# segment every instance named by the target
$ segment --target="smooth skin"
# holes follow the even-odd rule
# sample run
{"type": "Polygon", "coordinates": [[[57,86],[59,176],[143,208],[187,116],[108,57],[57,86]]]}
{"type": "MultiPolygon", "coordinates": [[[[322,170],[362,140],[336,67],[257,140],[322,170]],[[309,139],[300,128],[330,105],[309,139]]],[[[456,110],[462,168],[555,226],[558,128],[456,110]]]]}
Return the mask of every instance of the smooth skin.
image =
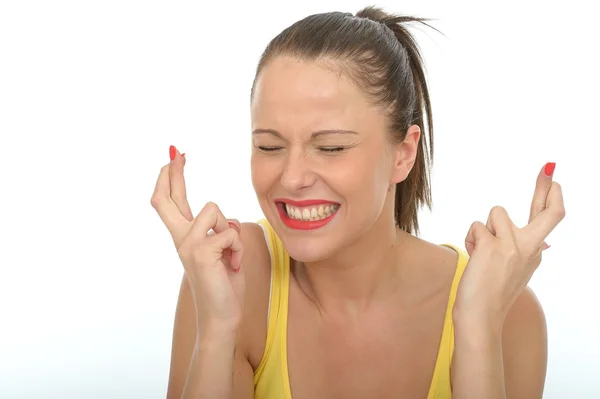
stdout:
{"type": "MultiPolygon", "coordinates": [[[[411,126],[403,143],[390,142],[384,112],[371,105],[360,89],[329,66],[282,58],[273,60],[259,75],[252,107],[253,150],[252,177],[259,204],[292,257],[288,329],[288,364],[293,398],[368,398],[425,397],[432,378],[448,296],[457,260],[456,252],[428,242],[395,228],[393,213],[394,185],[406,178],[414,163],[421,132],[417,126],[411,126]],[[273,199],[283,197],[295,199],[320,198],[341,203],[339,213],[326,227],[310,232],[289,230],[279,219],[273,199]]],[[[186,159],[177,152],[174,159],[162,169],[151,203],[171,233],[185,270],[176,311],[168,398],[253,398],[253,373],[260,362],[265,347],[270,277],[270,257],[261,228],[252,223],[229,222],[214,203],[208,203],[194,219],[186,199],[183,171],[186,159]]],[[[464,242],[471,257],[459,288],[454,314],[456,348],[452,371],[453,398],[542,398],[546,370],[547,344],[544,312],[527,283],[540,262],[545,238],[565,215],[560,186],[541,170],[538,177],[528,227],[516,228],[502,207],[493,207],[486,224],[474,223],[464,242]]]]}

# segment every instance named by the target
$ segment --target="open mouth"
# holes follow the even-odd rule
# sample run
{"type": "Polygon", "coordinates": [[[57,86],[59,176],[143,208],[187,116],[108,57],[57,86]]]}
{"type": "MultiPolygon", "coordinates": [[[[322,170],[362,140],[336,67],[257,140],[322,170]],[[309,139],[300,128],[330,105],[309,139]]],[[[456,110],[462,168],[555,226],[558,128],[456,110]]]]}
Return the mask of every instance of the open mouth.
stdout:
{"type": "Polygon", "coordinates": [[[301,203],[292,204],[286,201],[276,201],[275,203],[282,220],[288,227],[296,229],[305,230],[313,229],[321,227],[328,223],[333,218],[340,208],[340,204],[336,203],[320,201],[305,201],[301,203]]]}

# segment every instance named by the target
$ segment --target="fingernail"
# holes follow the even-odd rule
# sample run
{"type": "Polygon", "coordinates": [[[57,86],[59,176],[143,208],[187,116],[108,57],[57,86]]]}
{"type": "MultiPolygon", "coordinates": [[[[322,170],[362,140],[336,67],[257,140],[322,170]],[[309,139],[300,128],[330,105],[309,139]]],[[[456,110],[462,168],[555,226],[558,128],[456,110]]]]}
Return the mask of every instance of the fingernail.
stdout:
{"type": "Polygon", "coordinates": [[[547,162],[544,168],[544,171],[547,176],[552,176],[552,173],[553,175],[555,169],[556,163],[552,162],[547,162]]]}
{"type": "Polygon", "coordinates": [[[181,156],[184,157],[185,157],[185,153],[182,153],[181,156]]]}
{"type": "Polygon", "coordinates": [[[175,159],[176,153],[176,147],[172,145],[171,145],[169,149],[170,160],[173,161],[175,159]]]}
{"type": "Polygon", "coordinates": [[[232,228],[234,228],[239,234],[240,230],[241,230],[239,224],[234,221],[228,221],[229,226],[232,228]]]}
{"type": "Polygon", "coordinates": [[[542,245],[542,250],[546,250],[546,249],[550,248],[550,245],[549,245],[544,241],[542,245]]]}
{"type": "Polygon", "coordinates": [[[237,273],[241,269],[242,265],[240,264],[237,269],[233,268],[232,267],[233,272],[237,273]]]}

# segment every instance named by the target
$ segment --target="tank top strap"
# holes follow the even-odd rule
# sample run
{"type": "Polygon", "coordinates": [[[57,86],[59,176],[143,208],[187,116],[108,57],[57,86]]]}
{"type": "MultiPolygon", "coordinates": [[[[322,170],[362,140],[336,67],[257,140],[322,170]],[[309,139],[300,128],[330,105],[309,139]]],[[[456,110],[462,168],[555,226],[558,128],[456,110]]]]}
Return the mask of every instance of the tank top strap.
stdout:
{"type": "Polygon", "coordinates": [[[450,244],[442,244],[442,245],[455,251],[458,255],[455,271],[450,290],[439,348],[438,355],[430,388],[427,399],[442,398],[451,398],[451,377],[450,372],[454,351],[454,328],[453,324],[452,313],[460,281],[467,265],[469,257],[465,251],[454,245],[450,244]]]}
{"type": "Polygon", "coordinates": [[[454,303],[455,302],[459,284],[468,262],[469,257],[466,251],[454,245],[450,244],[443,244],[443,246],[447,247],[454,250],[458,255],[458,260],[456,266],[456,268],[451,287],[449,300],[448,305],[448,310],[452,310],[454,303]]]}
{"type": "Polygon", "coordinates": [[[267,335],[264,352],[261,361],[254,374],[255,398],[266,398],[276,392],[285,392],[285,398],[291,397],[289,381],[287,374],[287,323],[290,273],[290,262],[289,255],[268,220],[264,219],[257,222],[262,228],[265,235],[265,239],[268,246],[271,259],[271,277],[267,323],[267,335]]]}
{"type": "Polygon", "coordinates": [[[457,294],[460,281],[465,270],[469,259],[468,253],[464,250],[452,244],[445,244],[443,245],[457,252],[458,256],[458,261],[456,267],[456,269],[452,283],[446,314],[446,324],[450,325],[451,334],[449,334],[449,343],[450,365],[454,351],[454,328],[453,324],[452,313],[456,299],[457,294]]]}

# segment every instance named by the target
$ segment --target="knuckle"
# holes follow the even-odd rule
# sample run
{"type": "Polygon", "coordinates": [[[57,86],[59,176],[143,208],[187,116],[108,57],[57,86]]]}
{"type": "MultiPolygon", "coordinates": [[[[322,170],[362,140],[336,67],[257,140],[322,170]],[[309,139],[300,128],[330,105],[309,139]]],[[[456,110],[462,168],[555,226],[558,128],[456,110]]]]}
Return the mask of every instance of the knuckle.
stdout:
{"type": "Polygon", "coordinates": [[[478,221],[476,221],[472,223],[470,229],[474,231],[478,231],[479,230],[483,227],[485,227],[482,222],[478,221]]]}
{"type": "Polygon", "coordinates": [[[526,253],[522,254],[519,258],[520,261],[525,264],[529,267],[537,268],[537,267],[541,262],[542,257],[541,256],[542,251],[539,245],[529,249],[526,253]]]}
{"type": "Polygon", "coordinates": [[[170,180],[170,164],[165,164],[167,165],[162,166],[160,170],[159,177],[159,179],[165,179],[170,180]]]}
{"type": "Polygon", "coordinates": [[[559,206],[555,208],[553,212],[556,218],[560,220],[564,219],[564,218],[566,215],[566,211],[564,207],[565,206],[559,206]]]}
{"type": "Polygon", "coordinates": [[[497,205],[495,206],[493,206],[490,211],[490,216],[493,218],[498,218],[503,217],[507,213],[504,207],[497,205]]]}
{"type": "Polygon", "coordinates": [[[504,259],[508,262],[513,262],[519,259],[520,257],[520,252],[517,246],[513,243],[506,243],[502,245],[502,250],[501,252],[504,259]]]}
{"type": "Polygon", "coordinates": [[[485,233],[489,231],[486,225],[479,221],[473,224],[472,227],[474,231],[474,232],[479,233],[480,238],[479,239],[485,241],[483,242],[487,241],[490,237],[486,234],[485,233]]]}
{"type": "Polygon", "coordinates": [[[484,246],[485,248],[485,254],[490,258],[496,259],[500,259],[504,260],[505,259],[505,255],[503,249],[490,240],[486,239],[486,244],[489,244],[484,246]]]}
{"type": "Polygon", "coordinates": [[[211,201],[210,201],[206,203],[203,209],[204,210],[207,212],[218,212],[219,210],[217,204],[211,201]]]}
{"type": "Polygon", "coordinates": [[[164,199],[157,195],[153,195],[151,198],[150,203],[152,207],[156,210],[157,210],[161,207],[164,200],[164,199]]]}

